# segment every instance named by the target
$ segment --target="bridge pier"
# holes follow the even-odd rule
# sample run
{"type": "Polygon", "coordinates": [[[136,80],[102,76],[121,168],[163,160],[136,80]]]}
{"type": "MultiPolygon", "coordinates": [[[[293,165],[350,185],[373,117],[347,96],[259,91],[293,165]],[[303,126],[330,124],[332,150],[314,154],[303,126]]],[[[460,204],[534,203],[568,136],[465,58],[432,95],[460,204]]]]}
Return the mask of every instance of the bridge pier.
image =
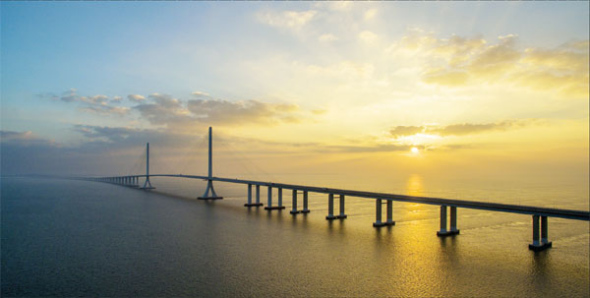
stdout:
{"type": "Polygon", "coordinates": [[[259,187],[260,186],[256,185],[257,189],[257,202],[253,204],[252,201],[252,184],[248,184],[248,203],[243,205],[246,207],[258,207],[264,205],[260,203],[259,202],[259,187]]]}
{"type": "Polygon", "coordinates": [[[256,204],[260,204],[261,207],[262,205],[262,203],[260,203],[260,185],[256,185],[256,204]]]}
{"type": "Polygon", "coordinates": [[[533,243],[529,245],[529,249],[535,251],[541,251],[552,247],[552,242],[548,241],[548,220],[546,216],[533,215],[533,243]],[[539,241],[539,216],[541,220],[541,227],[540,231],[541,237],[541,241],[539,241]]]}
{"type": "Polygon", "coordinates": [[[387,225],[395,225],[395,221],[393,221],[393,217],[392,219],[393,213],[393,201],[391,200],[387,200],[387,225]]]}
{"type": "Polygon", "coordinates": [[[272,210],[281,210],[286,208],[283,206],[282,205],[282,190],[283,189],[279,188],[279,206],[272,206],[272,188],[270,185],[268,188],[268,199],[267,206],[263,209],[271,211],[272,210]]]}
{"type": "Polygon", "coordinates": [[[393,213],[392,208],[392,202],[391,200],[387,200],[387,220],[386,222],[382,222],[382,199],[376,199],[376,220],[373,224],[374,227],[391,226],[395,225],[395,221],[393,221],[392,216],[393,213]]]}
{"type": "Polygon", "coordinates": [[[310,210],[308,208],[308,191],[303,191],[303,210],[300,212],[304,214],[310,213],[310,210]]]}
{"type": "Polygon", "coordinates": [[[299,213],[302,211],[298,211],[297,208],[297,191],[298,190],[294,189],[292,191],[292,211],[291,209],[290,214],[294,215],[299,213]]]}
{"type": "Polygon", "coordinates": [[[450,236],[459,234],[460,232],[457,228],[457,213],[456,206],[450,206],[451,212],[451,218],[450,223],[451,221],[451,226],[450,230],[447,230],[447,205],[441,205],[440,212],[440,229],[437,233],[437,236],[450,236]]]}
{"type": "Polygon", "coordinates": [[[340,214],[335,216],[334,213],[334,194],[330,192],[329,196],[328,209],[328,216],[326,216],[326,219],[329,220],[339,219],[343,219],[347,218],[347,216],[344,212],[345,210],[345,206],[344,195],[340,194],[340,214]]]}
{"type": "Polygon", "coordinates": [[[340,203],[339,201],[340,207],[340,213],[338,217],[339,218],[343,219],[347,218],[347,215],[345,213],[345,197],[342,193],[340,196],[340,203]]]}

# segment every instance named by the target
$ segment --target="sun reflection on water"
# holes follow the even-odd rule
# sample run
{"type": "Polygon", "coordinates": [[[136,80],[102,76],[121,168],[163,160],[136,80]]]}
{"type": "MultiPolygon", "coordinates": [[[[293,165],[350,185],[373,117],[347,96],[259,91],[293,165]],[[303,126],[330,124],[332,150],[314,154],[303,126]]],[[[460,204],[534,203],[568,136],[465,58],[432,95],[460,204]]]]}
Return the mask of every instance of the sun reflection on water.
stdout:
{"type": "Polygon", "coordinates": [[[406,185],[406,191],[408,195],[415,196],[422,196],[423,194],[423,185],[422,178],[420,175],[416,174],[412,174],[408,179],[406,185]]]}
{"type": "MultiPolygon", "coordinates": [[[[407,195],[414,196],[422,196],[424,191],[422,178],[420,175],[416,174],[412,174],[408,179],[406,185],[406,191],[407,195]]],[[[411,203],[409,206],[412,214],[416,214],[423,208],[422,204],[411,203]]]]}

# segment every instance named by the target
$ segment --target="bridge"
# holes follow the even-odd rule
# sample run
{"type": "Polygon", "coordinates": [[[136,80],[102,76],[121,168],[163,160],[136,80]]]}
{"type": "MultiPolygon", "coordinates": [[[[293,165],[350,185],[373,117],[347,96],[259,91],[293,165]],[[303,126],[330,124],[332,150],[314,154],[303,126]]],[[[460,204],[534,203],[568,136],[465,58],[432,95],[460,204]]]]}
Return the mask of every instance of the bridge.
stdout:
{"type": "Polygon", "coordinates": [[[393,218],[393,201],[407,202],[440,206],[440,228],[436,233],[439,237],[454,236],[460,233],[457,224],[457,209],[462,208],[522,214],[532,216],[532,241],[529,245],[529,250],[540,251],[552,247],[552,242],[548,240],[548,217],[576,220],[590,221],[590,212],[585,211],[496,203],[460,200],[441,198],[383,193],[320,187],[227,178],[213,176],[212,152],[212,129],[210,126],[209,131],[208,154],[208,176],[173,174],[149,174],[149,142],[146,146],[146,173],[138,175],[104,177],[92,178],[78,178],[78,179],[110,183],[145,190],[156,189],[151,185],[150,177],[167,177],[191,179],[195,179],[207,181],[207,187],[204,194],[197,199],[202,200],[217,200],[224,199],[215,192],[213,182],[221,182],[247,185],[247,201],[244,206],[250,208],[262,207],[261,198],[261,187],[267,188],[267,205],[263,208],[268,211],[277,210],[282,210],[286,208],[283,204],[283,190],[292,191],[292,201],[290,214],[309,213],[308,203],[309,193],[319,193],[328,195],[328,213],[325,220],[342,220],[347,218],[345,211],[345,197],[357,197],[375,201],[376,219],[372,226],[376,228],[395,225],[393,218]],[[339,203],[339,213],[334,213],[334,201],[337,196],[339,203]],[[277,204],[273,206],[273,191],[276,187],[277,191],[277,204]],[[302,194],[302,210],[298,206],[298,194],[302,194]],[[382,216],[382,209],[384,200],[386,207],[386,220],[382,216]],[[139,186],[142,179],[143,185],[139,186]]]}

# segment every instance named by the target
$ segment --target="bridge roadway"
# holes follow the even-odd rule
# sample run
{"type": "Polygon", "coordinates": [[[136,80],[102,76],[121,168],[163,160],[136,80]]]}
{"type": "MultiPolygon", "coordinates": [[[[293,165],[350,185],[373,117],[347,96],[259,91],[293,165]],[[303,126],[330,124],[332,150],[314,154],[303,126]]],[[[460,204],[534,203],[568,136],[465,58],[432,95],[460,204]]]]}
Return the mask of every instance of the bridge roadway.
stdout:
{"type": "MultiPolygon", "coordinates": [[[[460,200],[428,197],[403,195],[372,192],[340,189],[278,183],[226,178],[190,175],[156,174],[150,174],[149,177],[174,177],[194,179],[198,179],[240,184],[265,186],[266,187],[306,191],[317,193],[335,194],[355,197],[409,202],[443,206],[443,205],[474,209],[505,212],[532,215],[590,221],[590,212],[586,211],[561,209],[498,203],[460,200]]],[[[146,175],[136,175],[136,177],[146,177],[146,175]]]]}

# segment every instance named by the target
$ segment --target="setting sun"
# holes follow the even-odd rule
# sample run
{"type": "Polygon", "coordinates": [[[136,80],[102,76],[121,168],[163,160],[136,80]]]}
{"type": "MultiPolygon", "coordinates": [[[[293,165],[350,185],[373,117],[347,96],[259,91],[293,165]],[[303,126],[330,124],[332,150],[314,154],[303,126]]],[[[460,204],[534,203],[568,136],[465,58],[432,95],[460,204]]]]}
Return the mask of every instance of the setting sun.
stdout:
{"type": "Polygon", "coordinates": [[[416,147],[412,147],[411,149],[411,153],[416,154],[420,153],[419,152],[419,149],[416,147]]]}

